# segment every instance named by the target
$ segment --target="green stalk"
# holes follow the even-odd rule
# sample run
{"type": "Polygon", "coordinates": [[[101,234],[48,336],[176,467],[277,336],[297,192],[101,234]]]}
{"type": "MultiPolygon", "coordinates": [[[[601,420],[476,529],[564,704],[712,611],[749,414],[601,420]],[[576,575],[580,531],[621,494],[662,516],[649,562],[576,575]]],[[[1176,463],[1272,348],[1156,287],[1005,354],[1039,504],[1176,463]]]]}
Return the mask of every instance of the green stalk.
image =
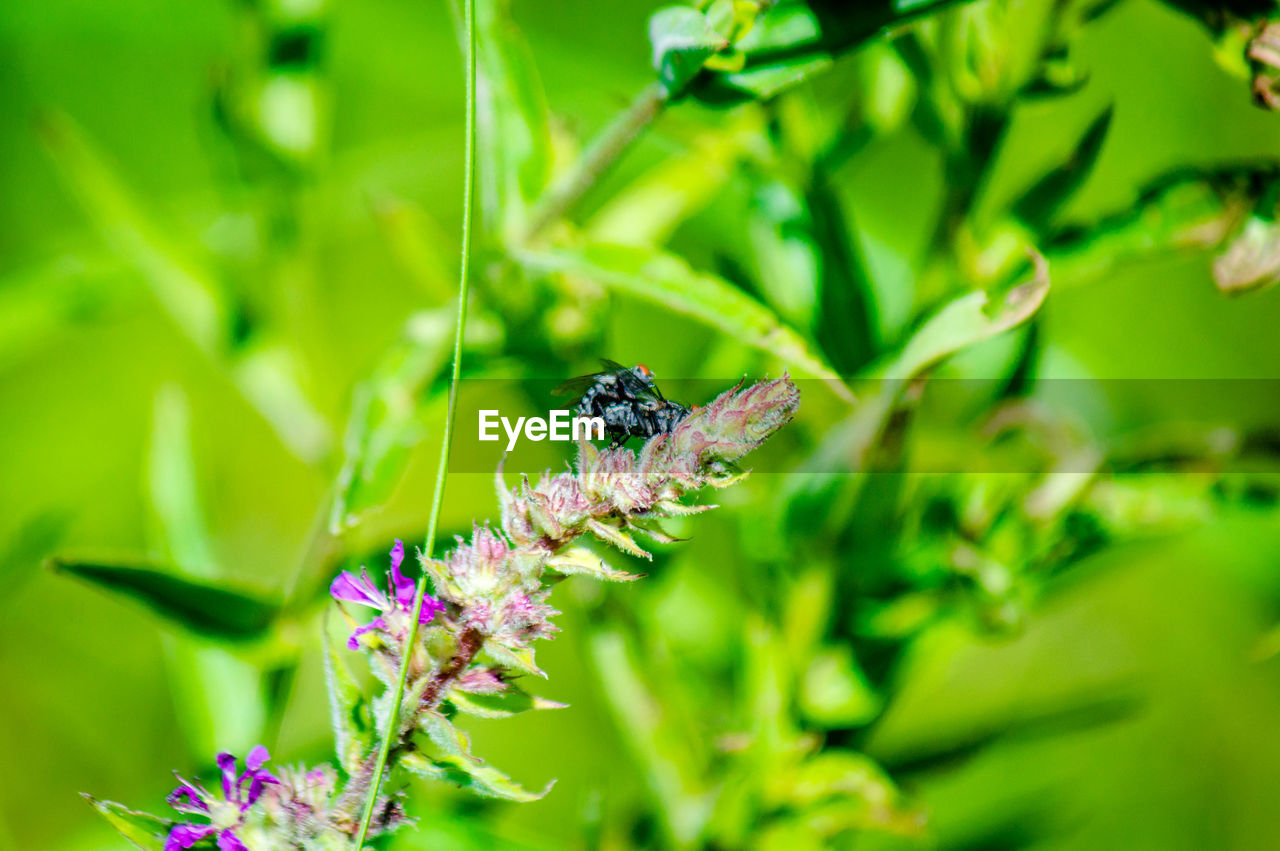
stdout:
{"type": "MultiPolygon", "coordinates": [[[[459,292],[451,380],[439,462],[429,517],[425,553],[428,558],[433,552],[446,480],[458,391],[463,338],[467,308],[470,236],[474,187],[476,59],[476,34],[474,0],[464,0],[465,25],[466,33],[465,166],[459,292]]],[[[426,589],[426,573],[418,581],[409,632],[403,649],[401,668],[396,688],[391,701],[360,827],[354,846],[357,851],[364,848],[393,739],[397,738],[398,721],[412,655],[418,638],[420,616],[426,589]]]]}
{"type": "Polygon", "coordinates": [[[669,103],[667,96],[661,86],[653,84],[644,89],[623,112],[616,116],[613,120],[589,146],[566,177],[537,202],[531,215],[531,221],[524,235],[524,241],[530,242],[538,238],[547,227],[569,214],[583,197],[620,158],[669,103]]]}

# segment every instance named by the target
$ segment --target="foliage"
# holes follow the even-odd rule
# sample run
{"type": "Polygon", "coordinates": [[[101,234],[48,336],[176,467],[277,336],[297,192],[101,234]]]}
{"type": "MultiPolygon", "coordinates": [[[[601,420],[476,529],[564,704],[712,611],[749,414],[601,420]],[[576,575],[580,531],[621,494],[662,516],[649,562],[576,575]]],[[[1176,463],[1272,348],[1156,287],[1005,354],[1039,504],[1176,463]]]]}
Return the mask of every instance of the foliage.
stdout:
{"type": "MultiPolygon", "coordinates": [[[[34,131],[83,223],[70,275],[54,263],[5,266],[0,367],[118,324],[128,336],[120,415],[89,415],[84,434],[128,446],[114,420],[143,409],[141,450],[111,456],[141,484],[141,516],[66,529],[65,506],[123,503],[86,474],[75,499],[17,496],[0,568],[8,577],[45,558],[49,596],[80,594],[70,578],[128,602],[100,617],[145,635],[163,631],[164,685],[177,717],[166,758],[204,774],[217,750],[243,754],[243,793],[213,790],[227,832],[251,847],[350,847],[367,803],[377,847],[809,848],[1014,846],[1036,840],[1173,848],[1165,827],[1142,823],[1133,787],[1167,802],[1197,771],[1184,765],[1139,784],[1072,753],[1074,742],[1158,739],[1174,687],[1111,657],[1184,660],[1193,635],[1209,635],[1243,695],[1274,656],[1277,584],[1261,565],[1278,550],[1274,393],[1223,377],[1267,378],[1280,263],[1274,121],[1247,101],[1275,107],[1273,3],[721,0],[622,10],[582,6],[585,24],[620,57],[564,55],[568,38],[523,0],[477,0],[477,218],[469,318],[459,337],[461,379],[503,389],[496,405],[544,407],[533,381],[587,372],[598,355],[652,363],[674,399],[685,376],[731,386],[741,375],[795,375],[683,401],[704,405],[677,431],[630,449],[580,447],[575,470],[498,487],[503,518],[444,556],[421,553],[427,596],[396,549],[385,584],[353,570],[426,526],[421,476],[450,416],[451,251],[452,155],[422,156],[423,102],[361,105],[351,54],[356,20],[418,56],[423,29],[314,4],[228,4],[219,64],[198,94],[218,191],[166,199],[120,129],[86,108],[45,102],[34,131]],[[1048,764],[1075,766],[1073,790],[1104,774],[1110,799],[1080,805],[1124,816],[1078,836],[1035,795],[1006,801],[987,772],[1009,771],[1056,790],[1048,764]],[[738,460],[790,419],[802,391],[805,406],[752,460],[762,469],[726,495],[729,510],[694,521],[687,492],[739,482],[738,460]],[[364,109],[408,126],[405,151],[357,147],[349,115],[364,109]],[[1205,134],[1216,121],[1258,144],[1155,144],[1139,125],[1181,129],[1172,113],[1205,134]],[[1161,600],[1176,628],[1116,650],[1107,627],[1138,631],[1146,601],[1161,600]],[[326,588],[339,600],[374,682],[332,642],[337,622],[326,588]],[[586,537],[645,560],[646,580],[603,562],[586,537]],[[549,593],[561,584],[564,634],[535,661],[531,641],[551,637],[549,593]],[[255,742],[322,768],[265,769],[255,742]],[[1131,43],[1136,21],[1168,34],[1171,54],[1131,43]],[[634,97],[609,121],[598,106],[627,85],[634,97]],[[544,675],[566,701],[534,695],[527,682],[544,675]],[[1054,661],[1033,678],[1029,653],[1046,646],[1054,661]],[[471,739],[490,747],[511,776],[474,754],[471,739]],[[1165,380],[1135,383],[1114,358],[1165,380]],[[1169,68],[1194,49],[1202,60],[1180,76],[1169,68]],[[1084,673],[1057,677],[1058,658],[1074,659],[1084,673]],[[385,743],[388,781],[373,760],[385,743]]],[[[371,74],[442,99],[430,117],[454,121],[453,82],[438,38],[428,75],[387,71],[378,39],[358,49],[371,74]]],[[[158,848],[184,823],[89,797],[91,807],[138,848],[158,848]]],[[[454,468],[441,523],[462,531],[491,499],[454,468]]],[[[32,848],[74,842],[56,824],[26,825],[5,814],[0,826],[32,848]]],[[[85,771],[73,783],[154,802],[154,775],[131,784],[85,771]]],[[[1233,694],[1268,751],[1272,702],[1233,694]]],[[[47,441],[69,456],[50,481],[94,461],[57,431],[47,441]]]]}

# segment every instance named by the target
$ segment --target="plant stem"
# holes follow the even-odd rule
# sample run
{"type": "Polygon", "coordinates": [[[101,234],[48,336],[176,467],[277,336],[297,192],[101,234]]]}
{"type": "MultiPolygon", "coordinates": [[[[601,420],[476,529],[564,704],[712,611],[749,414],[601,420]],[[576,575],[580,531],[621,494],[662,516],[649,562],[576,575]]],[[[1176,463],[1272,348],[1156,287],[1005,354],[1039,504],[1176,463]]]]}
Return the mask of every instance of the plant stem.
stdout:
{"type": "MultiPolygon", "coordinates": [[[[478,629],[468,628],[459,636],[457,650],[447,663],[434,674],[422,694],[417,711],[421,712],[435,709],[443,698],[450,684],[466,669],[487,640],[487,636],[478,629]]],[[[382,756],[380,752],[368,757],[347,786],[353,798],[357,794],[369,795],[372,791],[374,777],[380,774],[378,758],[382,756]]],[[[409,745],[415,728],[410,727],[405,731],[397,735],[395,743],[387,748],[389,755],[413,750],[409,745]]],[[[389,735],[384,741],[392,740],[389,735]]],[[[376,791],[372,800],[376,800],[376,791]]]]}
{"type": "Polygon", "coordinates": [[[533,241],[551,224],[569,214],[585,194],[631,145],[645,128],[656,118],[668,101],[664,90],[657,84],[652,84],[641,92],[623,112],[619,114],[589,146],[568,175],[549,191],[535,206],[525,236],[525,241],[533,241]]]}
{"type": "MultiPolygon", "coordinates": [[[[466,36],[465,167],[458,303],[449,397],[424,552],[429,558],[433,551],[446,480],[458,391],[463,338],[467,312],[471,226],[474,185],[476,73],[476,34],[474,0],[464,0],[466,36]]],[[[397,685],[389,706],[380,747],[354,848],[361,851],[367,837],[391,746],[396,732],[409,670],[418,637],[420,616],[425,595],[427,578],[425,572],[418,582],[409,632],[405,640],[397,685]]],[[[479,648],[478,644],[464,659],[462,650],[470,644],[464,641],[470,633],[465,631],[459,640],[460,651],[433,679],[433,684],[448,672],[448,679],[456,677],[479,648]]],[[[442,693],[444,682],[436,687],[437,693],[442,693]]]]}

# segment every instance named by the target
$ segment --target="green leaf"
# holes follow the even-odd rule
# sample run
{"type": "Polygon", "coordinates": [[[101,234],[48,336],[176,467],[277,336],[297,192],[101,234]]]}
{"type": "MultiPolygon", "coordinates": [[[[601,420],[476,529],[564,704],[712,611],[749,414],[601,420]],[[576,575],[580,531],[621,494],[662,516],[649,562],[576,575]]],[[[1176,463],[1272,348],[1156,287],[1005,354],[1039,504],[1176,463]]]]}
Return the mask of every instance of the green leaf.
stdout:
{"type": "Polygon", "coordinates": [[[923,812],[905,805],[899,792],[882,768],[864,755],[845,750],[827,750],[796,766],[770,777],[767,793],[770,803],[797,813],[795,819],[813,833],[827,838],[852,830],[880,829],[905,834],[918,834],[923,826],[923,812]]]}
{"type": "Polygon", "coordinates": [[[1034,259],[1036,270],[1032,279],[1013,288],[996,301],[985,291],[975,291],[956,298],[933,315],[915,332],[897,354],[883,361],[871,370],[871,377],[908,380],[915,377],[940,361],[966,348],[1014,328],[1030,318],[1042,305],[1049,291],[1050,283],[1047,264],[1037,255],[1034,259]]]}
{"type": "Polygon", "coordinates": [[[213,277],[182,254],[134,199],[124,183],[68,117],[59,112],[43,116],[40,129],[51,158],[69,187],[78,197],[104,237],[145,275],[155,297],[177,326],[202,350],[214,354],[220,352],[226,341],[227,309],[220,289],[212,283],[213,277]]]}
{"type": "Polygon", "coordinates": [[[552,143],[548,105],[531,54],[511,19],[508,0],[479,0],[475,6],[477,34],[478,92],[477,112],[481,130],[478,139],[476,176],[479,184],[480,209],[488,215],[501,216],[501,220],[492,223],[492,229],[512,237],[523,228],[526,209],[542,194],[551,179],[552,143]]]}
{"type": "Polygon", "coordinates": [[[384,502],[401,479],[412,449],[426,434],[424,412],[431,402],[433,384],[448,365],[452,308],[416,314],[407,321],[400,341],[390,349],[371,375],[355,387],[343,443],[343,459],[328,520],[332,535],[356,524],[361,512],[384,502]]]}
{"type": "Polygon", "coordinates": [[[458,711],[479,717],[490,718],[510,717],[531,710],[545,710],[567,708],[566,704],[531,695],[516,686],[508,684],[505,690],[496,694],[479,694],[466,692],[456,688],[450,691],[447,699],[458,711]]]}
{"type": "Polygon", "coordinates": [[[147,482],[154,539],[183,570],[207,578],[213,574],[215,561],[199,499],[199,491],[191,433],[190,411],[185,394],[178,385],[170,385],[161,389],[155,400],[147,468],[147,482]]]}
{"type": "Polygon", "coordinates": [[[166,839],[175,822],[132,810],[114,802],[96,799],[84,793],[85,800],[117,830],[120,834],[136,847],[145,851],[163,851],[166,839]]]}
{"type": "Polygon", "coordinates": [[[1063,227],[1049,240],[1046,251],[1058,277],[1077,284],[1099,278],[1121,263],[1182,248],[1216,248],[1236,237],[1241,224],[1258,205],[1266,206],[1268,197],[1280,184],[1280,169],[1272,162],[1258,160],[1227,164],[1218,168],[1184,167],[1171,169],[1143,185],[1135,199],[1119,209],[1087,223],[1063,227]]]}
{"type": "Polygon", "coordinates": [[[464,757],[456,756],[447,756],[431,759],[420,753],[409,753],[400,758],[400,765],[415,775],[432,780],[452,783],[483,797],[491,797],[520,802],[532,802],[540,799],[548,793],[554,784],[554,779],[540,792],[532,792],[525,789],[502,772],[486,764],[478,764],[464,757]]]}
{"type": "MultiPolygon", "coordinates": [[[[195,753],[212,752],[220,748],[246,748],[260,738],[265,716],[258,667],[219,647],[190,635],[165,636],[164,646],[168,673],[175,700],[187,709],[179,719],[185,736],[195,753]]],[[[188,404],[182,389],[172,384],[161,389],[155,401],[145,484],[149,495],[149,543],[154,551],[166,553],[184,572],[210,581],[216,577],[217,569],[200,502],[188,404]]]]}
{"type": "Polygon", "coordinates": [[[176,327],[213,361],[230,366],[238,390],[272,427],[286,447],[303,460],[316,460],[328,449],[330,438],[328,423],[307,397],[300,382],[300,371],[293,352],[280,344],[260,343],[230,363],[230,305],[214,274],[192,258],[167,231],[159,218],[143,209],[126,184],[67,116],[54,113],[44,116],[40,126],[43,139],[58,170],[109,244],[145,278],[152,294],[176,327]]]}
{"type": "Polygon", "coordinates": [[[696,319],[722,331],[737,341],[769,353],[800,373],[824,379],[836,394],[849,401],[853,398],[837,373],[797,332],[783,324],[773,312],[724,279],[691,269],[685,261],[672,254],[624,246],[590,245],[578,251],[527,252],[521,256],[523,263],[540,271],[578,274],[614,290],[651,301],[665,308],[696,319]]]}
{"type": "Polygon", "coordinates": [[[716,105],[733,105],[744,101],[770,98],[832,66],[834,58],[859,46],[889,29],[901,26],[918,17],[938,10],[960,0],[860,0],[856,3],[833,0],[780,0],[755,21],[755,26],[734,46],[742,55],[741,68],[707,69],[691,82],[687,93],[705,103],[716,105]]]}
{"type": "Polygon", "coordinates": [[[705,786],[706,767],[701,742],[686,735],[647,683],[627,636],[616,630],[601,630],[589,638],[590,658],[619,730],[656,804],[655,808],[672,846],[681,847],[692,843],[703,831],[711,814],[713,795],[705,786]]]}
{"type": "Polygon", "coordinates": [[[652,52],[652,63],[664,91],[669,98],[680,95],[689,83],[702,69],[705,62],[718,51],[728,46],[728,40],[712,27],[704,14],[687,6],[661,8],[653,14],[649,23],[649,36],[652,52]]]}
{"type": "Polygon", "coordinates": [[[1043,233],[1057,214],[1092,173],[1107,136],[1114,110],[1109,105],[1092,122],[1066,160],[1046,174],[1013,205],[1013,213],[1024,224],[1038,233],[1043,233]]]}
{"type": "Polygon", "coordinates": [[[870,685],[848,646],[828,647],[811,659],[802,679],[800,694],[800,705],[806,717],[821,726],[842,728],[862,726],[873,720],[880,712],[882,700],[870,685]]]}
{"type": "Polygon", "coordinates": [[[66,514],[55,510],[36,514],[22,521],[12,537],[0,552],[0,578],[12,592],[16,585],[33,575],[33,570],[65,537],[71,518],[66,514]]]}
{"type": "Polygon", "coordinates": [[[544,678],[548,677],[546,673],[536,665],[533,648],[513,648],[502,645],[493,640],[486,642],[481,651],[481,655],[503,668],[513,671],[517,671],[544,678]]]}
{"type": "Polygon", "coordinates": [[[196,633],[219,639],[246,641],[262,637],[272,626],[280,610],[278,605],[242,592],[187,579],[142,563],[108,563],[57,555],[45,562],[53,572],[71,574],[111,593],[134,599],[173,624],[196,633]]]}
{"type": "Polygon", "coordinates": [[[323,637],[325,646],[325,677],[330,709],[330,716],[335,738],[335,750],[340,763],[349,775],[354,775],[365,755],[372,747],[373,733],[368,704],[362,691],[336,650],[329,632],[325,628],[323,637]]]}
{"type": "Polygon", "coordinates": [[[834,474],[836,470],[865,471],[908,382],[949,356],[1014,328],[1035,314],[1046,298],[1050,287],[1047,264],[1035,255],[1035,273],[1032,279],[1011,289],[997,301],[984,291],[973,291],[951,301],[926,320],[896,353],[884,358],[868,370],[866,388],[860,391],[860,402],[850,415],[829,431],[803,468],[809,475],[794,477],[783,492],[788,520],[804,534],[816,533],[815,523],[847,523],[837,504],[855,502],[863,480],[850,483],[834,474]]]}
{"type": "Polygon", "coordinates": [[[564,575],[585,575],[600,579],[614,581],[631,581],[641,578],[641,575],[632,574],[612,568],[591,550],[580,546],[573,546],[554,556],[548,561],[548,567],[564,575]]]}
{"type": "Polygon", "coordinates": [[[179,726],[193,753],[212,753],[220,749],[243,751],[262,739],[267,715],[262,687],[262,673],[257,663],[209,640],[188,634],[162,635],[167,673],[174,700],[183,710],[178,719],[179,726]]]}
{"type": "Polygon", "coordinates": [[[418,714],[418,727],[435,746],[448,755],[471,761],[476,761],[470,750],[470,742],[466,734],[438,712],[429,711],[418,714]]]}
{"type": "Polygon", "coordinates": [[[587,223],[588,234],[593,242],[656,247],[665,244],[678,226],[717,198],[731,177],[737,173],[736,165],[759,140],[763,127],[762,114],[754,111],[743,111],[726,120],[723,129],[710,128],[695,137],[688,148],[665,159],[633,180],[613,195],[587,223]]]}

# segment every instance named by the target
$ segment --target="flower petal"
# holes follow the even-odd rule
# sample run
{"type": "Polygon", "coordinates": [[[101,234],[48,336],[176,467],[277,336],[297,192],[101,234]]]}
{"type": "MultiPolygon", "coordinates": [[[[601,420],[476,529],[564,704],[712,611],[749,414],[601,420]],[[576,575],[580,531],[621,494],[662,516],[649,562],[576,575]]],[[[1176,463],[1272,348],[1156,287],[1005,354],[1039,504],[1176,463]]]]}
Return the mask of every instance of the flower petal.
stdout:
{"type": "Polygon", "coordinates": [[[231,830],[224,830],[218,835],[217,844],[220,851],[249,851],[248,847],[241,842],[231,830]]]}
{"type": "Polygon", "coordinates": [[[165,842],[164,851],[178,851],[190,848],[204,838],[214,833],[215,828],[211,825],[178,824],[172,828],[165,842]]]}
{"type": "Polygon", "coordinates": [[[260,744],[254,747],[248,754],[245,759],[245,767],[250,772],[257,772],[270,758],[268,749],[264,746],[260,744]]]}
{"type": "Polygon", "coordinates": [[[443,602],[429,595],[424,595],[422,606],[419,615],[419,621],[420,625],[426,625],[432,621],[438,613],[444,610],[445,606],[443,602]]]}
{"type": "Polygon", "coordinates": [[[382,617],[378,617],[369,623],[356,629],[349,638],[348,643],[349,649],[358,649],[359,645],[359,637],[365,633],[377,629],[385,629],[386,624],[382,617]]]}
{"type": "Polygon", "coordinates": [[[171,807],[180,812],[189,814],[200,813],[206,813],[210,810],[201,790],[192,784],[182,780],[182,784],[177,787],[167,796],[166,801],[171,807]]]}
{"type": "Polygon", "coordinates": [[[216,761],[222,773],[222,784],[225,797],[229,800],[232,798],[237,779],[236,776],[236,759],[232,754],[225,752],[217,754],[216,761]]]}
{"type": "Polygon", "coordinates": [[[360,578],[345,570],[331,582],[330,590],[331,596],[335,599],[359,604],[385,611],[390,608],[389,600],[370,580],[366,569],[362,568],[360,578]]]}
{"type": "Polygon", "coordinates": [[[276,777],[265,771],[259,771],[254,774],[246,800],[241,806],[241,811],[243,812],[250,808],[261,796],[267,784],[279,784],[280,782],[276,777]]]}
{"type": "Polygon", "coordinates": [[[411,608],[416,595],[416,583],[411,579],[405,576],[400,570],[400,566],[403,560],[403,544],[397,539],[396,544],[392,551],[391,579],[395,590],[396,601],[400,607],[407,610],[411,608]]]}

